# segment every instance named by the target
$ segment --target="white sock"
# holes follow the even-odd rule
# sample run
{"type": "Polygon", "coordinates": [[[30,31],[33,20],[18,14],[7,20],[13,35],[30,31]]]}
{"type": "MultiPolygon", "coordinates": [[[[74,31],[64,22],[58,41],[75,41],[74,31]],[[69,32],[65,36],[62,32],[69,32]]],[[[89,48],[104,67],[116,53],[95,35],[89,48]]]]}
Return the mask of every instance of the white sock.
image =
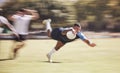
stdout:
{"type": "Polygon", "coordinates": [[[46,25],[46,30],[50,30],[51,33],[52,29],[50,22],[47,22],[46,25]]]}
{"type": "Polygon", "coordinates": [[[56,52],[55,48],[54,48],[47,54],[51,56],[52,54],[56,52]]]}

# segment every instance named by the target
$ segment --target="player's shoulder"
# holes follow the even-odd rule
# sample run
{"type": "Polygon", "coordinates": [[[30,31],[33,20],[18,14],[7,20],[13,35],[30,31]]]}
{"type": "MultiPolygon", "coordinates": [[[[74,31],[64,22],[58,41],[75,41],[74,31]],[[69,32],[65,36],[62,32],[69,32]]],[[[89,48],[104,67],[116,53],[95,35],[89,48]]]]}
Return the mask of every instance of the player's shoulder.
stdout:
{"type": "Polygon", "coordinates": [[[16,18],[21,17],[19,15],[15,14],[11,16],[14,18],[16,18]]]}
{"type": "Polygon", "coordinates": [[[24,18],[31,20],[33,17],[32,15],[24,15],[24,18]]]}

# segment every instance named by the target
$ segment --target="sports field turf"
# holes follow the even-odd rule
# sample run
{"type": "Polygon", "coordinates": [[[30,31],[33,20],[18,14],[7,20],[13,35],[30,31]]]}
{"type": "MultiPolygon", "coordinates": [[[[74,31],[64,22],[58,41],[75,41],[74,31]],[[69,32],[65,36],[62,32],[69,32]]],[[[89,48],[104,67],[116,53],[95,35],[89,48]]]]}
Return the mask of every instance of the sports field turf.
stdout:
{"type": "Polygon", "coordinates": [[[7,48],[13,43],[10,41],[1,41],[0,44],[1,45],[0,50],[0,58],[4,58],[0,62],[0,73],[120,73],[120,38],[115,38],[117,39],[112,38],[109,38],[105,39],[90,39],[97,44],[97,46],[93,48],[92,48],[88,46],[83,42],[78,40],[71,43],[67,44],[63,47],[57,52],[55,53],[53,57],[52,57],[54,62],[52,63],[48,63],[47,61],[46,54],[51,50],[49,49],[53,48],[56,42],[57,41],[51,40],[30,40],[26,41],[26,46],[22,49],[20,50],[18,58],[17,58],[14,60],[5,60],[5,59],[8,55],[8,51],[11,51],[7,48]],[[6,46],[4,45],[5,43],[6,45],[6,46]]]}

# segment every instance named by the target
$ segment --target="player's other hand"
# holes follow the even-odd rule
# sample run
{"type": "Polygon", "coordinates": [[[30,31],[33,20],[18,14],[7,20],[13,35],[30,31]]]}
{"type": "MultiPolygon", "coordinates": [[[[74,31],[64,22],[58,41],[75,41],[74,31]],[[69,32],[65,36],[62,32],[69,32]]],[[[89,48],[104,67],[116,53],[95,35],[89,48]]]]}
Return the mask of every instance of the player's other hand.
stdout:
{"type": "Polygon", "coordinates": [[[14,35],[19,39],[20,39],[19,33],[18,35],[15,31],[13,34],[14,35]]]}
{"type": "Polygon", "coordinates": [[[97,45],[95,43],[91,43],[90,45],[89,43],[89,46],[94,47],[97,45]]]}
{"type": "Polygon", "coordinates": [[[78,34],[77,33],[75,29],[73,29],[71,30],[74,35],[78,34]]]}

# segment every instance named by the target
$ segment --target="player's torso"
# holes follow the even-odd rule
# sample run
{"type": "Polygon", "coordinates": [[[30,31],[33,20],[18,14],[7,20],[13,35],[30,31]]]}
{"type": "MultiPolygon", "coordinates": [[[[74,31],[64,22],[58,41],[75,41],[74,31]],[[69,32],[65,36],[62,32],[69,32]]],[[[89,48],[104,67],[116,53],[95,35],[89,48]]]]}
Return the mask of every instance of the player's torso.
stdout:
{"type": "Polygon", "coordinates": [[[31,18],[30,17],[25,15],[26,16],[16,16],[15,19],[14,23],[15,29],[16,29],[18,33],[23,34],[27,34],[28,33],[28,29],[30,22],[31,18]]]}
{"type": "Polygon", "coordinates": [[[61,32],[66,29],[70,29],[68,28],[55,28],[55,30],[54,28],[51,34],[51,35],[53,39],[61,41],[67,43],[65,42],[69,42],[73,41],[79,37],[77,36],[73,39],[68,39],[66,35],[62,35],[62,33],[61,32]]]}

